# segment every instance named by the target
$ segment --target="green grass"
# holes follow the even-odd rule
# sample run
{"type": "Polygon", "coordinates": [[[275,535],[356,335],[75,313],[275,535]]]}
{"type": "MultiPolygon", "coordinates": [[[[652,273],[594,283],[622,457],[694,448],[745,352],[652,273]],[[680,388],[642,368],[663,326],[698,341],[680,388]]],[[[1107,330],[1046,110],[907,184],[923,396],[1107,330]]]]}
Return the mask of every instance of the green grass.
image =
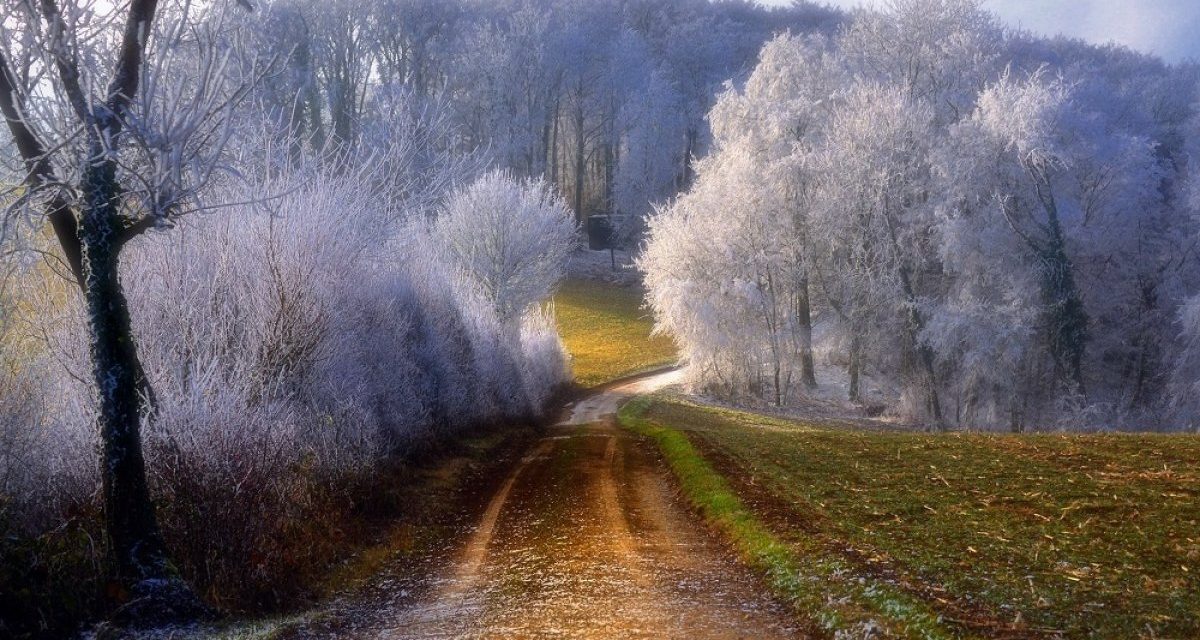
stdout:
{"type": "Polygon", "coordinates": [[[676,358],[676,350],[671,338],[650,335],[654,322],[642,307],[641,289],[590,280],[567,280],[554,299],[559,331],[572,358],[576,381],[583,386],[594,386],[634,373],[673,363],[676,358]]]}
{"type": "Polygon", "coordinates": [[[655,441],[680,482],[684,494],[709,522],[719,528],[733,543],[750,566],[764,574],[775,591],[793,603],[800,612],[826,630],[866,630],[874,626],[895,637],[918,638],[947,638],[956,636],[925,603],[883,581],[862,581],[842,559],[821,553],[814,541],[786,541],[771,531],[746,505],[724,479],[700,454],[684,432],[641,418],[652,402],[646,398],[639,398],[625,405],[618,416],[622,425],[655,441]]]}
{"type": "Polygon", "coordinates": [[[781,574],[793,574],[798,585],[781,589],[815,618],[838,626],[891,607],[892,593],[878,601],[858,597],[845,582],[881,583],[925,621],[922,611],[940,612],[956,632],[968,635],[1064,635],[1068,637],[1200,637],[1200,439],[1190,436],[1138,435],[1034,435],[936,434],[856,431],[775,419],[749,413],[696,406],[673,398],[628,405],[622,421],[658,441],[690,499],[778,586],[781,574]],[[818,597],[823,592],[852,601],[850,612],[833,611],[818,597]],[[785,551],[756,554],[766,539],[783,543],[785,551]],[[738,493],[762,492],[759,500],[739,499],[738,493]]]}

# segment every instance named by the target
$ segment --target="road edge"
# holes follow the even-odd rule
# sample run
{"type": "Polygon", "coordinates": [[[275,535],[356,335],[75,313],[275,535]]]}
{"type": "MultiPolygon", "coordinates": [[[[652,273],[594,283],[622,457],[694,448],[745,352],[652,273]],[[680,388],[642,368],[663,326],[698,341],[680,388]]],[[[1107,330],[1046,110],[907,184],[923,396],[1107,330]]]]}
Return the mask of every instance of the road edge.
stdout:
{"type": "Polygon", "coordinates": [[[765,579],[768,587],[776,596],[789,603],[798,614],[811,620],[819,634],[833,636],[837,631],[875,629],[896,637],[933,640],[963,637],[962,631],[947,626],[940,615],[912,596],[882,582],[848,582],[834,577],[848,569],[839,562],[821,558],[805,558],[771,530],[747,507],[728,482],[703,456],[683,431],[646,420],[644,415],[656,401],[650,396],[637,396],[624,403],[617,412],[617,425],[653,442],[663,456],[689,504],[732,547],[749,567],[765,579]],[[870,612],[871,618],[847,616],[845,610],[830,606],[840,598],[850,598],[860,609],[870,612]],[[829,587],[836,584],[844,587],[839,593],[831,593],[829,587]]]}

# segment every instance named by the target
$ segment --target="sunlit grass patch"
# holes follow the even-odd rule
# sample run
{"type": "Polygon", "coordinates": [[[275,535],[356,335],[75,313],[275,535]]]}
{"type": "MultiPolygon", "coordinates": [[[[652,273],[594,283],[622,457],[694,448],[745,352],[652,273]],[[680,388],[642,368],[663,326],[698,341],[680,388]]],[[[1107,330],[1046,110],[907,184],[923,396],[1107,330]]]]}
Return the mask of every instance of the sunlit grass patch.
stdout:
{"type": "Polygon", "coordinates": [[[654,323],[648,312],[642,308],[642,292],[637,288],[590,280],[567,280],[554,299],[559,331],[572,358],[576,381],[583,386],[594,386],[617,378],[674,362],[676,358],[675,346],[670,338],[650,335],[654,323]]]}
{"type": "Polygon", "coordinates": [[[861,573],[889,572],[906,582],[930,588],[920,595],[939,611],[968,610],[1009,628],[1032,633],[1119,638],[1146,636],[1196,638],[1200,631],[1200,439],[1190,436],[1144,435],[1034,435],[938,434],[856,431],[783,421],[748,413],[695,406],[679,400],[661,400],[646,408],[645,423],[668,426],[691,439],[729,476],[762,489],[805,525],[805,531],[778,531],[800,555],[846,559],[861,573]]]}

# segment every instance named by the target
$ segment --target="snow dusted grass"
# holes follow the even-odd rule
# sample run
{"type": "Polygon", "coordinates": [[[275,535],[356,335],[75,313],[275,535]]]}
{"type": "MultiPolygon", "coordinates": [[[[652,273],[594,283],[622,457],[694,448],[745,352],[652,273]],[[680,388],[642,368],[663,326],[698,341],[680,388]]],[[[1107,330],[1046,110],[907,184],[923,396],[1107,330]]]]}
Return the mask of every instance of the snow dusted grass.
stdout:
{"type": "Polygon", "coordinates": [[[666,336],[650,336],[654,321],[642,307],[642,291],[638,288],[594,280],[572,279],[564,282],[554,300],[559,332],[571,357],[576,380],[580,385],[591,387],[623,376],[676,362],[675,344],[666,336]]]}
{"type": "Polygon", "coordinates": [[[622,422],[657,439],[693,502],[735,540],[743,553],[804,610],[819,621],[839,627],[874,609],[885,628],[895,606],[928,607],[964,633],[991,636],[1065,635],[1069,637],[1193,637],[1200,633],[1200,492],[1200,442],[1193,437],[1154,435],[1039,435],[929,434],[847,430],[662,399],[640,401],[624,408],[622,422]]]}

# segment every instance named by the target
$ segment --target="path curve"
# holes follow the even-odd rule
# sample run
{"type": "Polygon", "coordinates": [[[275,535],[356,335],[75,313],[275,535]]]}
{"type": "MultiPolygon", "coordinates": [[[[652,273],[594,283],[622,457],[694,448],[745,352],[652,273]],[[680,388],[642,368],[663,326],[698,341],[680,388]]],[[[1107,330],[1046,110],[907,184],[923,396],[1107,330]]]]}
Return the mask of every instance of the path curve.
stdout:
{"type": "Polygon", "coordinates": [[[793,638],[800,634],[786,609],[763,594],[759,581],[735,560],[680,501],[665,467],[647,444],[615,426],[613,415],[623,400],[635,394],[647,393],[679,381],[677,371],[668,371],[614,386],[584,398],[568,408],[568,417],[555,427],[524,457],[497,491],[459,555],[417,602],[397,603],[392,611],[378,612],[366,626],[342,626],[336,637],[393,639],[412,638],[793,638]]]}

